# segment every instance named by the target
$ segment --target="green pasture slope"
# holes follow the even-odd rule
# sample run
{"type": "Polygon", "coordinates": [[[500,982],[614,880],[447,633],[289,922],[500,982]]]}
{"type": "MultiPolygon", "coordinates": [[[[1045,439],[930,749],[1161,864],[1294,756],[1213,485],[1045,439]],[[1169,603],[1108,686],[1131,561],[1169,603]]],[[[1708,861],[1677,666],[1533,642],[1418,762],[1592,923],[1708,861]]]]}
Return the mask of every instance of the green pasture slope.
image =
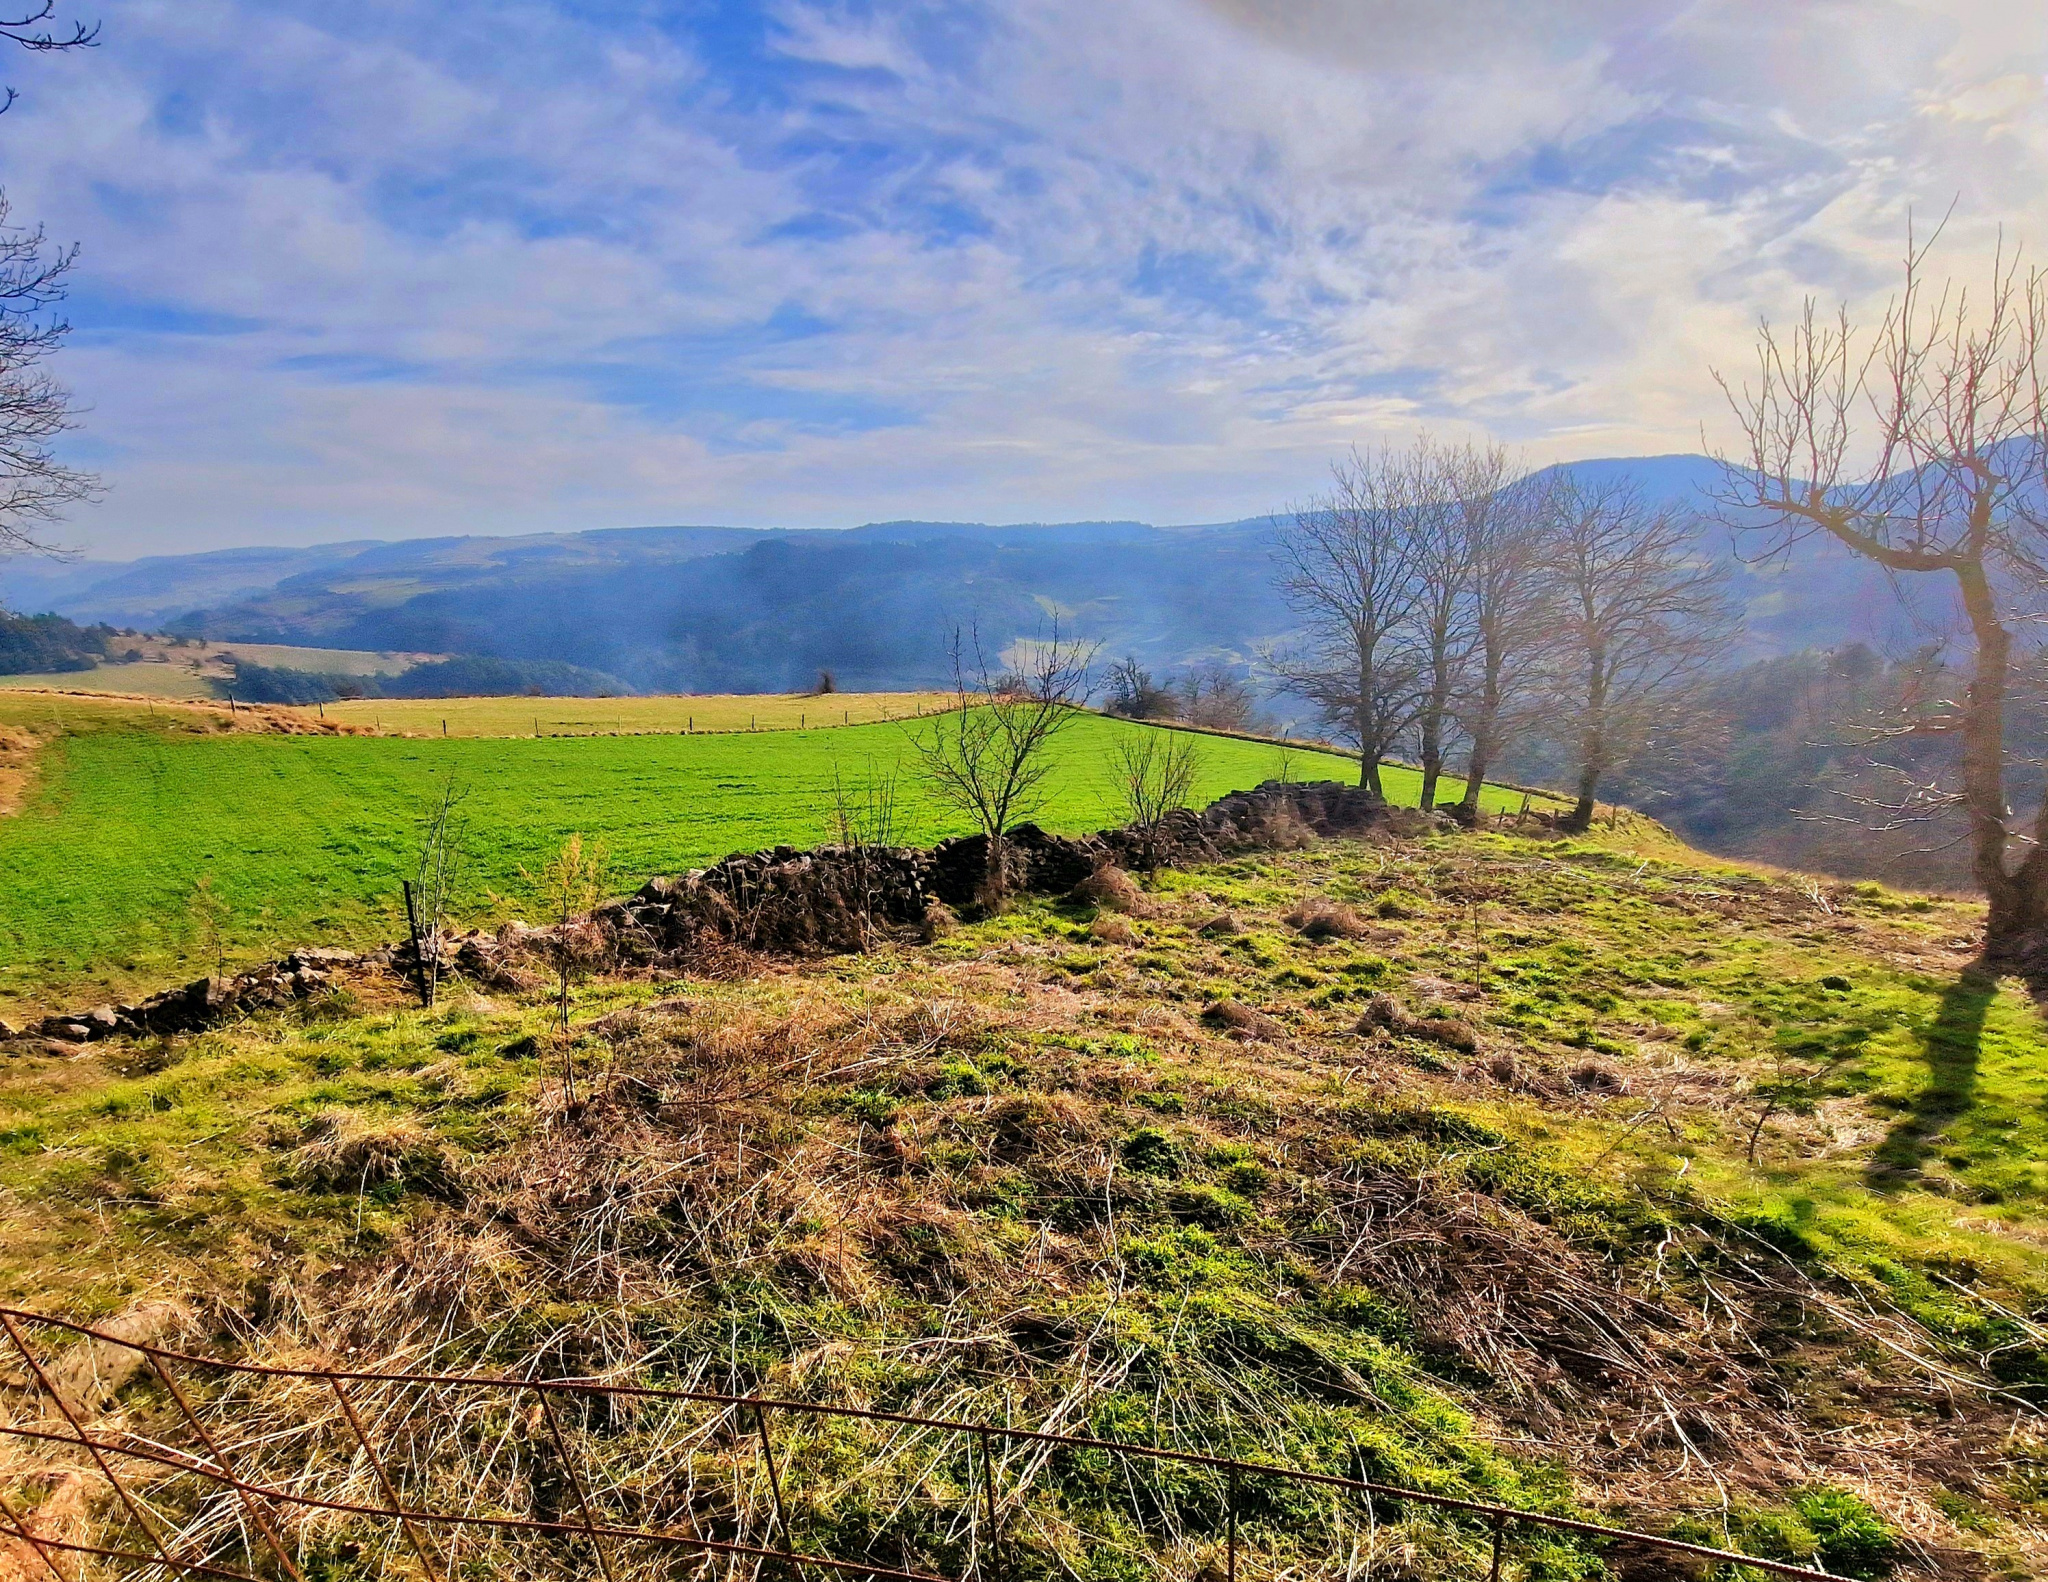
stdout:
{"type": "MultiPolygon", "coordinates": [[[[621,889],[740,850],[828,839],[835,773],[852,788],[898,768],[906,747],[901,724],[730,736],[448,740],[177,734],[122,728],[61,736],[46,747],[36,790],[18,815],[0,819],[0,1006],[117,994],[195,974],[205,966],[193,896],[202,876],[225,905],[230,960],[247,960],[304,942],[387,940],[399,931],[398,883],[410,870],[419,815],[450,776],[465,795],[467,913],[476,920],[518,913],[534,873],[573,831],[604,843],[621,889]]],[[[1144,728],[1089,715],[1063,736],[1041,823],[1065,832],[1093,829],[1115,820],[1110,753],[1118,734],[1144,728]]],[[[1202,737],[1197,802],[1278,775],[1282,751],[1264,743],[1202,737]]],[[[922,843],[963,831],[962,817],[934,803],[903,767],[898,779],[899,839],[922,843]]],[[[1289,769],[1296,778],[1351,778],[1356,765],[1336,756],[1294,751],[1289,769]]],[[[1413,773],[1391,770],[1389,794],[1415,797],[1413,773]]]]}

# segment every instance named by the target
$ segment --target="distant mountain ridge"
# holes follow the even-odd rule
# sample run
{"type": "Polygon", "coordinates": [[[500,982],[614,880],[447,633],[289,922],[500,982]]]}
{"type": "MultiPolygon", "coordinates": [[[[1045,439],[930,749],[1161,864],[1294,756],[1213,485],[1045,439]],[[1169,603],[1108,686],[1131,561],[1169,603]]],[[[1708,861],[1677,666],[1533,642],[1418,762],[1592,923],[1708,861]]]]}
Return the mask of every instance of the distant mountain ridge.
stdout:
{"type": "MultiPolygon", "coordinates": [[[[456,654],[567,663],[617,676],[646,691],[785,691],[811,685],[821,669],[853,688],[915,687],[946,681],[951,633],[972,626],[990,653],[1060,625],[1161,670],[1200,660],[1247,663],[1261,643],[1285,636],[1293,621],[1273,585],[1274,517],[1176,527],[1121,521],[994,525],[954,522],[879,522],[845,530],[666,526],[227,550],[122,562],[0,563],[0,602],[13,609],[239,641],[456,654]]],[[[1748,618],[1742,658],[1860,640],[1894,648],[1913,635],[1884,576],[1828,542],[1807,542],[1780,565],[1744,564],[1724,528],[1706,528],[1702,549],[1725,558],[1748,618]]],[[[1581,477],[1634,476],[1648,498],[1704,511],[1721,469],[1706,456],[1677,455],[1570,463],[1581,477]]]]}

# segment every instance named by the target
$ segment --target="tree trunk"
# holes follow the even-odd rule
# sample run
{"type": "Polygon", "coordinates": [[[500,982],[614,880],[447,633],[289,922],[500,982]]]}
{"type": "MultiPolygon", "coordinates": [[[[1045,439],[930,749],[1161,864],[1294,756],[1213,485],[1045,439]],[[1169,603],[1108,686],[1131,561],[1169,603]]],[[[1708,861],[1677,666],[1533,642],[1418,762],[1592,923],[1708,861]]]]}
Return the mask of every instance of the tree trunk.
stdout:
{"type": "Polygon", "coordinates": [[[1423,725],[1420,748],[1422,779],[1418,805],[1424,812],[1434,808],[1437,786],[1442,766],[1441,727],[1439,719],[1426,719],[1423,725]]]}
{"type": "Polygon", "coordinates": [[[1364,669],[1361,675],[1360,703],[1354,709],[1354,732],[1360,748],[1360,786],[1375,797],[1385,800],[1381,780],[1377,733],[1372,729],[1373,721],[1370,704],[1372,679],[1370,669],[1364,669]]]}
{"type": "Polygon", "coordinates": [[[1479,815],[1480,796],[1490,766],[1493,749],[1490,730],[1483,735],[1475,732],[1466,774],[1464,791],[1455,810],[1455,816],[1468,827],[1476,827],[1479,815]]]}
{"type": "Polygon", "coordinates": [[[1582,730],[1577,802],[1562,827],[1571,833],[1583,833],[1590,828],[1595,806],[1595,793],[1604,768],[1607,755],[1605,709],[1607,686],[1604,650],[1596,648],[1589,654],[1587,708],[1582,730]]]}
{"type": "MultiPolygon", "coordinates": [[[[2006,869],[2006,852],[2009,836],[2004,781],[2003,716],[2012,640],[1999,615],[1981,560],[1964,562],[1955,568],[1960,592],[1977,649],[1961,722],[1963,799],[1971,843],[1973,874],[1987,896],[1985,955],[1993,959],[2019,956],[2048,926],[2048,864],[2038,843],[2015,871],[2006,869]]],[[[2048,803],[2037,815],[2037,827],[2048,820],[2048,803]]]]}
{"type": "Polygon", "coordinates": [[[1481,794],[1496,748],[1501,700],[1500,676],[1501,662],[1489,654],[1485,663],[1483,690],[1478,717],[1471,722],[1471,748],[1468,760],[1465,788],[1456,815],[1468,827],[1477,827],[1481,794]]]}
{"type": "Polygon", "coordinates": [[[1562,828],[1571,833],[1584,833],[1590,828],[1595,808],[1595,792],[1599,778],[1599,771],[1589,763],[1582,767],[1579,778],[1577,800],[1572,811],[1564,821],[1562,828]]]}

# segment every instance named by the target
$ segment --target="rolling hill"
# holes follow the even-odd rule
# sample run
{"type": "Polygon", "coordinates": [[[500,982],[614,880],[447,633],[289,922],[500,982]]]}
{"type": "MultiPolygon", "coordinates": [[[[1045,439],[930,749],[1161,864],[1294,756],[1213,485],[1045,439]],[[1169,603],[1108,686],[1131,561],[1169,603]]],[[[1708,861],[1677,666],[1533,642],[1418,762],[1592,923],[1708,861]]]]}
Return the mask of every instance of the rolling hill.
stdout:
{"type": "MultiPolygon", "coordinates": [[[[1131,522],[1008,525],[891,521],[846,530],[649,527],[507,537],[463,537],[155,557],[129,562],[13,563],[0,567],[0,604],[128,626],[165,628],[210,638],[557,661],[601,671],[646,691],[778,691],[801,687],[827,668],[848,688],[905,688],[945,681],[952,630],[973,624],[995,651],[1059,618],[1066,629],[1161,668],[1208,658],[1241,661],[1292,623],[1272,584],[1273,518],[1166,528],[1131,522]]],[[[1908,631],[1881,576],[1828,544],[1806,544],[1780,565],[1747,564],[1725,527],[1702,525],[1702,550],[1725,559],[1748,614],[1745,659],[1858,640],[1882,646],[1908,631]]],[[[1575,463],[1582,475],[1634,474],[1650,497],[1704,512],[1719,469],[1705,456],[1670,456],[1575,463]]]]}

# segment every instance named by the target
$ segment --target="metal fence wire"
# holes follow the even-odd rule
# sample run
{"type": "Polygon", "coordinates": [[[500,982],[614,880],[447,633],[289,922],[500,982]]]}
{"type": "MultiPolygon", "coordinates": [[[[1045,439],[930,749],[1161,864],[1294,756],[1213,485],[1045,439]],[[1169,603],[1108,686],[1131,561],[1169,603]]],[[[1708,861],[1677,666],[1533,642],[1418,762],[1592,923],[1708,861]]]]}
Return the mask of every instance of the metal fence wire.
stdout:
{"type": "Polygon", "coordinates": [[[1318,1471],[1047,1431],[766,1397],[565,1378],[527,1379],[255,1364],[197,1356],[27,1310],[0,1306],[0,1330],[21,1364],[0,1430],[14,1451],[0,1475],[0,1541],[59,1582],[162,1574],[266,1582],[409,1574],[431,1582],[572,1576],[757,1578],[767,1569],[799,1582],[842,1576],[900,1582],[1035,1582],[1062,1577],[1179,1577],[1214,1582],[1271,1574],[1284,1544],[1295,1576],[1368,1577],[1412,1510],[1447,1513],[1445,1563],[1499,1582],[1568,1534],[1607,1554],[1653,1552],[1788,1577],[1822,1578],[1827,1572],[1626,1529],[1318,1471]],[[1093,1514],[1079,1550],[1058,1512],[1076,1498],[1093,1514]],[[125,1386],[147,1373],[161,1393],[125,1386]]]}

